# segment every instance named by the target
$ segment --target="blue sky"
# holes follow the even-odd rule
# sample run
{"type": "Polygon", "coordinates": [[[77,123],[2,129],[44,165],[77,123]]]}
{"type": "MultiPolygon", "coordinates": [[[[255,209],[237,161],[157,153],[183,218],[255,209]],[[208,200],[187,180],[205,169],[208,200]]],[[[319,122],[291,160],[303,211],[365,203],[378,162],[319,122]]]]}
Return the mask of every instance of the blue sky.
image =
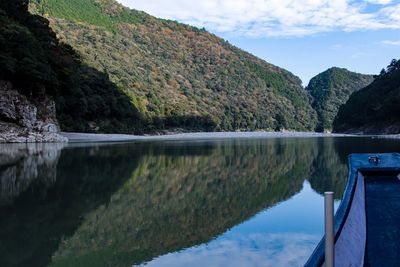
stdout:
{"type": "Polygon", "coordinates": [[[155,16],[175,20],[195,26],[202,27],[226,39],[231,43],[271,63],[287,69],[301,78],[305,86],[310,78],[332,66],[343,67],[356,72],[376,74],[394,58],[400,58],[400,0],[248,0],[117,0],[126,6],[143,11],[155,16]]]}

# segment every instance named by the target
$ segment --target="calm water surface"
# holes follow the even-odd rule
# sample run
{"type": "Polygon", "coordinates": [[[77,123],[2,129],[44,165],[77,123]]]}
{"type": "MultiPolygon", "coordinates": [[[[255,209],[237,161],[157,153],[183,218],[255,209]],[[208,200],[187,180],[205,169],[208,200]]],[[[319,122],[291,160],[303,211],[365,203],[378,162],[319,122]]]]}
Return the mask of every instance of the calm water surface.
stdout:
{"type": "Polygon", "coordinates": [[[303,266],[323,234],[323,191],[335,191],[338,206],[346,183],[348,154],[356,152],[400,152],[400,141],[369,138],[320,137],[307,138],[226,139],[201,141],[181,141],[104,144],[63,145],[59,144],[0,145],[0,266],[195,266],[303,266]]]}

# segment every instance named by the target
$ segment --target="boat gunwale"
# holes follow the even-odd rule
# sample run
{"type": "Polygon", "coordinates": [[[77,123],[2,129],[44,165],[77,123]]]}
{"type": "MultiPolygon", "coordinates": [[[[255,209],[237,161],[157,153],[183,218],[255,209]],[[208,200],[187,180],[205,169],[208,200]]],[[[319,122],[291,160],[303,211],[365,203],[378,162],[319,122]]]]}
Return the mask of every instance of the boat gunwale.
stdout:
{"type": "MultiPolygon", "coordinates": [[[[335,235],[334,239],[335,243],[339,238],[347,219],[352,203],[357,183],[356,183],[359,172],[375,171],[400,171],[400,153],[388,153],[382,154],[376,153],[378,154],[350,154],[348,158],[349,170],[348,175],[348,179],[344,193],[338,209],[335,214],[334,231],[335,235]],[[370,161],[370,157],[378,157],[381,161],[377,164],[370,161]]],[[[324,264],[325,250],[325,235],[321,240],[304,266],[307,267],[319,267],[324,264]]]]}

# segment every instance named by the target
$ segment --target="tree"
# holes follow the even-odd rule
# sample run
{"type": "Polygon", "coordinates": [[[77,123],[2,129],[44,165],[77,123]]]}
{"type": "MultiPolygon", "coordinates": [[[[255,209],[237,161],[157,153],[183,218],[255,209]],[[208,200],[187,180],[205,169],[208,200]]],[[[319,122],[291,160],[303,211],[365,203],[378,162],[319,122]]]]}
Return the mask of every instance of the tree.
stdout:
{"type": "Polygon", "coordinates": [[[387,68],[387,72],[390,73],[398,69],[399,68],[398,63],[399,62],[395,59],[393,59],[387,68]]]}
{"type": "Polygon", "coordinates": [[[5,1],[1,0],[3,1],[0,1],[0,9],[4,9],[10,15],[14,15],[12,16],[18,17],[22,15],[25,15],[28,11],[28,6],[29,0],[21,0],[5,1]]]}
{"type": "Polygon", "coordinates": [[[40,13],[43,17],[45,14],[45,10],[47,9],[48,1],[49,0],[37,0],[39,4],[40,8],[40,13]]]}

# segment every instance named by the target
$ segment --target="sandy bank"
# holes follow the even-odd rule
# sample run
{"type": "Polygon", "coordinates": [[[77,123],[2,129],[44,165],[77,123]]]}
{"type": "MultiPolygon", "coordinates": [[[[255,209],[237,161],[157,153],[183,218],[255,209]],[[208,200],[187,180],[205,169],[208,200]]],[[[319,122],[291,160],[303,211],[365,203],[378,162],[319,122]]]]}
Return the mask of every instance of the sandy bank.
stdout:
{"type": "Polygon", "coordinates": [[[307,132],[216,132],[206,133],[202,132],[196,133],[185,133],[165,135],[146,135],[140,136],[136,135],[114,134],[100,134],[78,133],[71,133],[63,132],[62,135],[68,138],[70,143],[104,142],[115,142],[138,141],[152,141],[175,140],[199,140],[218,139],[241,138],[267,138],[290,137],[329,137],[352,136],[354,135],[336,134],[331,134],[307,132]]]}

